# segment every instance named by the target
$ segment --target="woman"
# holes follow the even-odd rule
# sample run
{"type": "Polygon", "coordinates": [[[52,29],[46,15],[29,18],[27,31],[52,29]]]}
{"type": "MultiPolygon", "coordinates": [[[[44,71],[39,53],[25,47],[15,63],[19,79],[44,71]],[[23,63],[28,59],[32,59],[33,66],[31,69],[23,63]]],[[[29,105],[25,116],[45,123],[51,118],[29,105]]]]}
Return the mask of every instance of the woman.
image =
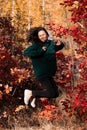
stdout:
{"type": "Polygon", "coordinates": [[[55,98],[59,96],[59,94],[58,89],[54,80],[53,77],[55,74],[57,69],[56,60],[56,52],[60,50],[64,47],[64,44],[62,42],[58,42],[56,45],[52,40],[48,40],[49,35],[45,28],[41,27],[37,27],[35,28],[30,30],[29,34],[28,35],[28,42],[32,42],[32,45],[27,48],[24,52],[24,55],[29,57],[31,58],[34,71],[36,77],[39,81],[41,84],[43,88],[42,90],[33,90],[25,89],[24,94],[24,102],[27,106],[29,102],[29,100],[32,107],[35,107],[35,101],[36,97],[43,98],[41,97],[50,98],[55,98]]]}

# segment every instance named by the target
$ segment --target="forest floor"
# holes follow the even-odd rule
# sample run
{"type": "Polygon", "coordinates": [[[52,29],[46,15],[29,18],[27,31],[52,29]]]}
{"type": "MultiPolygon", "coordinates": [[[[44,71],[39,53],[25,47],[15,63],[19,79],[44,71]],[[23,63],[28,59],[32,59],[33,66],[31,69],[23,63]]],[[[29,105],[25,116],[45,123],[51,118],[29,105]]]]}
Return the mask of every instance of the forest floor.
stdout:
{"type": "MultiPolygon", "coordinates": [[[[32,108],[30,107],[27,109],[25,109],[25,107],[23,103],[23,100],[16,100],[14,103],[10,102],[4,102],[0,107],[0,130],[87,130],[87,125],[86,123],[82,123],[81,120],[75,118],[75,116],[69,117],[67,115],[65,111],[63,110],[62,109],[62,105],[59,103],[66,97],[65,93],[62,93],[57,99],[50,101],[49,101],[48,105],[49,107],[51,103],[52,107],[54,105],[58,106],[58,110],[52,114],[56,115],[54,114],[56,113],[57,118],[46,118],[47,115],[43,115],[45,114],[44,112],[42,116],[38,116],[41,115],[37,113],[41,113],[43,111],[43,107],[41,103],[41,100],[37,99],[36,108],[32,108]],[[63,115],[61,118],[61,114],[63,115]]],[[[48,116],[50,114],[48,114],[50,110],[48,108],[47,112],[48,116]]]]}

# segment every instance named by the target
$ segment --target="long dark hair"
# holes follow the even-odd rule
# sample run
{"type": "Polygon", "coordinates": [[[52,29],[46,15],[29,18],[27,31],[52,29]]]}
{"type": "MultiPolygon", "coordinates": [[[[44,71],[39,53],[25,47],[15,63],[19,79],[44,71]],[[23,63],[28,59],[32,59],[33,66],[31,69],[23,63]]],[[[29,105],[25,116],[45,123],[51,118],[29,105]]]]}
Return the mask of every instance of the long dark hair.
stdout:
{"type": "Polygon", "coordinates": [[[27,38],[27,42],[37,43],[37,44],[41,42],[39,38],[38,37],[38,32],[42,30],[46,33],[47,37],[49,36],[49,35],[45,28],[41,27],[33,27],[35,28],[30,28],[32,29],[28,30],[27,38]]]}

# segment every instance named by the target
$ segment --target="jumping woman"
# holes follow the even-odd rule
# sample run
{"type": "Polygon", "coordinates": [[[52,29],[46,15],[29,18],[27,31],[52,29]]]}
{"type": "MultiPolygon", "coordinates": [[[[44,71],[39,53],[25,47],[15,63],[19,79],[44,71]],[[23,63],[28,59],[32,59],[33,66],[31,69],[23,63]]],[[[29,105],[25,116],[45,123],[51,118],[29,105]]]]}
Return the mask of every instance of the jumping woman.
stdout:
{"type": "Polygon", "coordinates": [[[31,106],[33,107],[37,106],[35,104],[35,101],[37,97],[40,98],[57,98],[59,95],[58,87],[57,87],[55,82],[53,78],[53,77],[55,74],[57,69],[56,58],[56,52],[64,48],[64,43],[60,41],[56,44],[52,40],[48,40],[49,35],[45,28],[41,27],[36,27],[32,29],[31,29],[28,34],[28,42],[30,42],[33,44],[27,48],[24,52],[24,56],[27,56],[31,58],[34,71],[35,75],[37,79],[41,84],[42,86],[42,90],[33,90],[25,89],[24,92],[24,102],[27,106],[30,101],[31,106]]]}

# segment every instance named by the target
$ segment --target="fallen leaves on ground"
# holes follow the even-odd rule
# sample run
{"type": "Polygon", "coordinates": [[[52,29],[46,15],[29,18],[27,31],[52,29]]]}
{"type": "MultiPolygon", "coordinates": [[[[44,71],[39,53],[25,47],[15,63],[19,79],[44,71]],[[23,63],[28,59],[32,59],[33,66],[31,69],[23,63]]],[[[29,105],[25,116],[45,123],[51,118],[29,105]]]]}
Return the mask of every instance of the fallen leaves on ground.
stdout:
{"type": "Polygon", "coordinates": [[[58,108],[58,106],[48,103],[50,102],[46,99],[41,99],[43,107],[43,109],[35,116],[41,117],[39,118],[43,118],[47,120],[56,119],[61,118],[61,113],[59,113],[58,108]]]}
{"type": "Polygon", "coordinates": [[[15,112],[17,112],[23,109],[25,109],[25,106],[23,105],[18,105],[20,106],[16,107],[15,112]]]}

